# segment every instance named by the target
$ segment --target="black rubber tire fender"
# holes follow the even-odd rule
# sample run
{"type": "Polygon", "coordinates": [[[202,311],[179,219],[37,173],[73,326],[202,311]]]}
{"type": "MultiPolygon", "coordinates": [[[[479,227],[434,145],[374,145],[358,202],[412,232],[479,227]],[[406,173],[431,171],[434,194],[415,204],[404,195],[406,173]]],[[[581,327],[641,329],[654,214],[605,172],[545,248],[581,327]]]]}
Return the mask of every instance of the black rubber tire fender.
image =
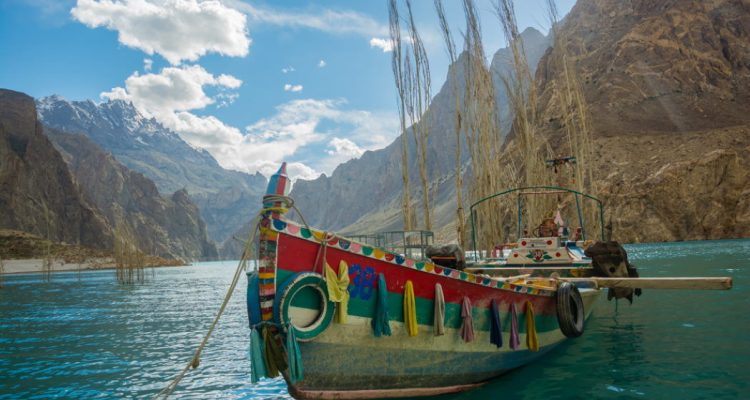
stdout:
{"type": "Polygon", "coordinates": [[[585,316],[582,298],[578,289],[573,283],[568,282],[564,282],[558,287],[556,301],[557,317],[560,329],[565,336],[572,338],[581,336],[584,331],[584,322],[585,316]]]}

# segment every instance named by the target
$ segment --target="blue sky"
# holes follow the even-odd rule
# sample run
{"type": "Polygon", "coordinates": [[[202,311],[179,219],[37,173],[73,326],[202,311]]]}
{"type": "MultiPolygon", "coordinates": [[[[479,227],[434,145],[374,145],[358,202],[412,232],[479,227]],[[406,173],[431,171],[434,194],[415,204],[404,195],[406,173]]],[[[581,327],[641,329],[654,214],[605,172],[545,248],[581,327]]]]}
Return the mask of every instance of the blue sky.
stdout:
{"type": "MultiPolygon", "coordinates": [[[[0,6],[0,87],[21,91],[37,98],[55,94],[74,100],[118,98],[131,101],[145,114],[154,117],[195,146],[207,149],[226,168],[270,174],[281,160],[290,162],[290,173],[296,177],[311,178],[321,173],[330,173],[337,165],[366,151],[385,147],[398,135],[397,101],[390,65],[390,53],[372,44],[388,37],[387,1],[287,1],[283,2],[230,0],[214,1],[186,0],[4,0],[0,6]]],[[[434,96],[444,81],[448,65],[432,1],[414,0],[414,13],[430,59],[434,96]]],[[[490,1],[477,0],[488,58],[505,43],[490,1]]],[[[532,26],[545,32],[548,27],[544,0],[516,1],[519,27],[532,26]]],[[[460,1],[447,0],[445,6],[457,43],[464,25],[460,1]]],[[[572,7],[573,0],[556,1],[562,15],[572,7]]]]}

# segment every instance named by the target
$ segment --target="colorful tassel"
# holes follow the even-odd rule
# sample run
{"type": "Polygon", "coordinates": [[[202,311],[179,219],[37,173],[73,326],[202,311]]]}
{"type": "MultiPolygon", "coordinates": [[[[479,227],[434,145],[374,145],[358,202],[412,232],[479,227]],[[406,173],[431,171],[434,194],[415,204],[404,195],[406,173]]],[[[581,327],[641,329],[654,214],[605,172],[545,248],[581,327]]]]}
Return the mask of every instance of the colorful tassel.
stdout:
{"type": "Polygon", "coordinates": [[[389,324],[388,305],[387,299],[388,293],[387,287],[384,275],[381,272],[378,279],[378,292],[376,306],[375,315],[371,322],[371,324],[373,331],[375,337],[386,336],[390,336],[392,332],[389,324]]]}
{"type": "Polygon", "coordinates": [[[268,378],[273,378],[279,376],[279,373],[287,368],[287,364],[279,344],[268,326],[264,326],[262,332],[264,347],[264,359],[268,378]]]}
{"type": "Polygon", "coordinates": [[[328,291],[330,301],[339,303],[336,309],[336,314],[335,319],[337,323],[346,323],[347,320],[349,295],[348,287],[350,282],[347,263],[345,261],[341,260],[339,264],[338,276],[326,261],[325,266],[325,275],[328,291]]]}
{"type": "Polygon", "coordinates": [[[403,303],[404,321],[408,335],[411,336],[417,336],[418,332],[418,326],[416,316],[416,306],[412,281],[407,280],[404,287],[404,298],[403,303]]]}
{"type": "Polygon", "coordinates": [[[261,337],[257,329],[251,329],[250,340],[250,349],[251,371],[251,383],[257,383],[260,378],[266,378],[267,374],[262,350],[263,346],[261,337]]]}
{"type": "Polygon", "coordinates": [[[533,306],[531,302],[527,300],[526,305],[526,340],[527,346],[530,351],[535,352],[539,350],[539,346],[537,334],[535,326],[535,319],[533,306]]]}
{"type": "Polygon", "coordinates": [[[474,340],[474,331],[472,315],[472,308],[471,303],[468,297],[464,296],[462,303],[461,315],[463,319],[462,324],[460,331],[461,336],[465,342],[470,342],[474,340]]]}
{"type": "Polygon", "coordinates": [[[503,343],[502,338],[502,328],[499,315],[499,308],[497,302],[493,299],[491,303],[491,316],[490,320],[491,324],[490,329],[490,342],[496,345],[497,348],[501,348],[503,343]]]}
{"type": "Polygon", "coordinates": [[[441,336],[445,334],[445,328],[444,324],[445,316],[445,303],[444,296],[441,284],[437,283],[435,286],[434,315],[434,336],[441,336]]]}
{"type": "Polygon", "coordinates": [[[512,350],[516,350],[520,346],[520,342],[518,328],[517,313],[517,309],[515,303],[511,303],[511,332],[510,341],[509,345],[512,350]]]}
{"type": "Polygon", "coordinates": [[[288,373],[291,383],[295,383],[304,379],[304,371],[302,363],[301,354],[294,332],[294,328],[290,325],[287,335],[286,346],[288,365],[288,373]]]}

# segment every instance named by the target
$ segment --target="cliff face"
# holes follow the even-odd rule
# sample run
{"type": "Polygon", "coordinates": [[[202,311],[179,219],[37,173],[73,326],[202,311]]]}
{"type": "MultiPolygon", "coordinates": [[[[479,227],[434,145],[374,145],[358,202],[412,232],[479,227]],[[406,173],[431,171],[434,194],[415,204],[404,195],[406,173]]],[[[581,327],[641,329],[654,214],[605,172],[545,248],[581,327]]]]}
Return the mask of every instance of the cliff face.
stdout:
{"type": "Polygon", "coordinates": [[[34,102],[32,98],[21,93],[0,89],[0,227],[25,231],[56,241],[84,245],[97,248],[110,248],[112,244],[112,234],[104,219],[83,199],[61,156],[45,136],[38,121],[34,102]]]}
{"type": "MultiPolygon", "coordinates": [[[[594,142],[593,166],[596,195],[605,201],[606,218],[612,221],[614,238],[626,242],[712,239],[750,236],[750,153],[750,4],[746,1],[716,0],[697,2],[664,0],[656,1],[579,0],[558,30],[573,68],[579,73],[594,142]]],[[[347,233],[400,228],[400,144],[399,139],[384,150],[370,152],[337,168],[332,175],[308,182],[296,182],[292,195],[311,224],[347,233]]],[[[435,228],[449,238],[455,211],[453,180],[455,142],[451,114],[454,95],[448,83],[433,100],[425,120],[432,124],[428,160],[433,192],[435,228]]],[[[562,119],[552,91],[564,72],[559,69],[560,48],[546,50],[549,39],[526,30],[524,40],[531,67],[540,59],[534,80],[538,88],[541,132],[550,142],[554,151],[565,146],[562,119]]],[[[497,51],[491,67],[495,81],[501,125],[508,127],[509,116],[501,76],[510,73],[508,51],[497,51]]],[[[469,172],[464,150],[464,171],[469,172]]],[[[461,74],[460,62],[453,67],[461,74]]],[[[505,151],[513,151],[512,140],[505,151]]],[[[417,171],[413,160],[409,170],[417,171]]]]}
{"type": "MultiPolygon", "coordinates": [[[[322,176],[312,181],[297,181],[292,191],[292,196],[310,224],[343,232],[368,233],[381,230],[401,229],[402,222],[400,201],[402,190],[401,165],[401,139],[397,138],[392,144],[381,150],[366,152],[360,159],[351,160],[337,167],[330,177],[322,176]]],[[[455,86],[448,80],[433,98],[428,110],[422,120],[429,125],[430,136],[427,148],[427,165],[433,209],[433,220],[434,230],[448,232],[456,217],[455,194],[455,155],[456,143],[454,110],[456,96],[462,96],[465,90],[464,71],[465,58],[463,54],[450,69],[448,77],[454,72],[457,77],[455,86]]],[[[511,57],[509,49],[501,49],[494,55],[490,69],[498,99],[508,99],[502,79],[510,70],[511,57]]],[[[526,48],[532,70],[549,45],[549,39],[536,30],[529,28],[521,36],[526,48]]],[[[411,129],[408,133],[410,160],[409,167],[413,201],[417,204],[420,198],[418,168],[411,129]]],[[[509,113],[507,101],[501,101],[497,106],[503,137],[509,126],[509,113]]],[[[462,138],[462,161],[464,173],[468,169],[469,152],[462,138]]],[[[414,212],[421,218],[421,212],[415,204],[414,212]]]]}
{"type": "MultiPolygon", "coordinates": [[[[709,129],[750,123],[750,115],[746,112],[750,94],[750,6],[747,1],[717,0],[696,2],[663,0],[655,1],[580,0],[570,12],[561,30],[567,38],[567,49],[575,61],[575,66],[582,78],[586,97],[591,111],[594,130],[599,135],[626,134],[643,130],[678,132],[709,129]]],[[[541,87],[546,88],[562,72],[554,69],[550,62],[560,51],[554,52],[541,61],[537,77],[541,87]]]]}
{"type": "Polygon", "coordinates": [[[237,216],[252,216],[260,207],[260,200],[266,186],[266,178],[259,174],[251,175],[222,168],[208,152],[193,148],[176,134],[154,120],[144,117],[132,104],[117,100],[96,104],[90,101],[68,101],[58,96],[50,96],[37,101],[40,118],[44,125],[70,133],[84,134],[95,143],[116,157],[118,161],[130,169],[141,173],[154,182],[161,193],[171,193],[186,188],[193,202],[197,204],[206,223],[209,237],[218,242],[224,241],[247,221],[237,216]]]}
{"type": "MultiPolygon", "coordinates": [[[[571,11],[561,29],[574,66],[580,75],[594,137],[594,167],[597,192],[605,202],[616,239],[627,242],[714,239],[750,236],[749,188],[750,146],[750,2],[721,0],[701,2],[669,1],[650,1],[580,0],[571,11]]],[[[553,143],[561,143],[560,115],[551,90],[561,73],[556,68],[561,49],[555,48],[542,59],[536,75],[546,133],[553,143]]]]}
{"type": "Polygon", "coordinates": [[[134,233],[140,248],[147,253],[169,258],[196,259],[217,258],[216,246],[208,240],[205,225],[201,218],[198,208],[190,199],[185,190],[176,191],[170,198],[165,198],[160,195],[154,182],[139,173],[131,171],[118,162],[112,155],[105,152],[85,136],[69,134],[46,127],[45,132],[62,154],[87,200],[100,210],[110,226],[114,227],[121,223],[126,223],[134,233]]]}
{"type": "Polygon", "coordinates": [[[636,134],[615,138],[608,137],[599,139],[601,157],[597,164],[602,168],[600,190],[613,226],[615,239],[630,242],[692,240],[750,237],[750,125],[711,130],[682,133],[679,141],[665,134],[636,134]]]}

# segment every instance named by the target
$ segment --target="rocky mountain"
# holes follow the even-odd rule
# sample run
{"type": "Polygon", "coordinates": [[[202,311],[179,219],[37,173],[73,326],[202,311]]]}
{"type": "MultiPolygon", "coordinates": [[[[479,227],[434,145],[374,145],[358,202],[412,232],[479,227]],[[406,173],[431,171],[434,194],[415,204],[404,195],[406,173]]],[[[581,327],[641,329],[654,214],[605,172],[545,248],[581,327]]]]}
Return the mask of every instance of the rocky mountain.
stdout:
{"type": "MultiPolygon", "coordinates": [[[[750,78],[750,5],[747,1],[717,0],[703,2],[659,1],[620,2],[613,0],[579,0],[560,29],[566,39],[566,49],[575,61],[575,68],[582,77],[585,96],[592,115],[593,128],[598,136],[624,135],[641,131],[682,132],[740,125],[750,123],[750,115],[746,112],[750,89],[747,83],[750,78]]],[[[541,62],[537,79],[539,88],[550,89],[551,84],[562,72],[555,69],[552,62],[561,52],[554,51],[541,62]]],[[[540,103],[550,106],[548,97],[540,99],[540,103]]]]}
{"type": "Polygon", "coordinates": [[[218,256],[215,244],[208,239],[205,224],[202,220],[198,208],[190,199],[183,188],[168,197],[162,197],[153,181],[141,174],[130,170],[121,164],[110,154],[105,152],[85,136],[78,134],[70,134],[51,128],[46,128],[45,132],[62,155],[86,199],[99,210],[110,226],[114,227],[124,222],[133,233],[139,247],[147,253],[167,258],[194,259],[214,259],[218,256]]]}
{"type": "MultiPolygon", "coordinates": [[[[338,166],[330,177],[322,176],[312,181],[296,181],[291,195],[310,224],[344,232],[366,233],[374,231],[400,229],[402,225],[400,213],[401,180],[400,153],[400,139],[396,139],[392,144],[381,150],[367,152],[361,157],[338,166]]],[[[449,228],[455,218],[455,120],[454,116],[455,96],[463,96],[465,55],[461,55],[449,71],[448,76],[454,73],[458,77],[455,87],[447,81],[434,97],[426,114],[423,119],[430,127],[427,161],[434,208],[434,225],[436,230],[450,232],[449,228]]],[[[504,48],[495,53],[490,67],[498,99],[507,99],[497,104],[501,123],[506,133],[510,123],[506,90],[501,78],[510,71],[511,58],[509,49],[504,48]]],[[[529,27],[521,35],[531,65],[535,66],[550,44],[550,40],[535,29],[529,27]]],[[[412,138],[409,132],[411,182],[418,182],[418,168],[412,138]]],[[[462,163],[468,164],[468,152],[463,142],[462,163]]]]}
{"type": "MultiPolygon", "coordinates": [[[[502,133],[504,137],[510,132],[512,119],[506,87],[504,81],[509,79],[512,81],[515,77],[515,73],[513,67],[513,56],[511,48],[502,48],[495,53],[491,62],[490,67],[496,92],[496,106],[502,129],[502,133]]],[[[523,43],[523,48],[528,61],[531,73],[534,74],[539,61],[552,44],[552,34],[546,36],[534,28],[528,27],[521,34],[521,40],[523,43]]]]}
{"type": "Polygon", "coordinates": [[[65,132],[84,134],[95,143],[113,154],[117,160],[130,169],[141,173],[155,182],[160,192],[171,193],[183,189],[187,190],[192,201],[197,204],[206,223],[210,238],[218,242],[223,241],[242,226],[243,222],[259,209],[260,199],[265,188],[266,179],[261,174],[251,175],[222,168],[208,152],[193,148],[175,133],[169,130],[152,118],[146,118],[130,103],[118,99],[97,104],[91,101],[68,101],[58,96],[49,96],[37,101],[40,120],[46,125],[65,132]]]}
{"type": "Polygon", "coordinates": [[[8,90],[0,89],[0,228],[13,229],[28,232],[54,241],[83,245],[96,248],[111,248],[113,238],[108,224],[82,196],[62,157],[43,133],[43,129],[37,118],[34,100],[25,94],[8,90]]]}
{"type": "MultiPolygon", "coordinates": [[[[742,1],[718,0],[703,2],[664,1],[642,2],[622,2],[614,0],[579,0],[561,27],[561,36],[566,37],[565,48],[580,76],[595,141],[595,181],[611,217],[615,237],[627,242],[714,239],[750,236],[750,84],[750,4],[742,1]]],[[[556,58],[561,56],[561,48],[555,48],[542,58],[537,75],[545,132],[553,143],[562,140],[559,112],[550,89],[561,74],[556,58]]]]}
{"type": "MultiPolygon", "coordinates": [[[[706,2],[656,1],[579,0],[558,28],[569,60],[579,75],[594,141],[593,168],[596,194],[604,200],[615,238],[627,242],[732,238],[750,236],[750,46],[750,5],[746,1],[714,0],[706,2]]],[[[330,177],[323,176],[312,182],[297,181],[292,194],[311,224],[339,231],[362,232],[400,227],[399,140],[385,149],[368,153],[337,168],[330,177]]],[[[431,122],[430,171],[434,191],[436,227],[450,225],[454,211],[452,122],[448,119],[451,101],[450,85],[445,85],[435,98],[425,119],[431,122]]],[[[552,91],[564,72],[559,69],[562,48],[547,49],[548,40],[525,30],[526,51],[532,67],[540,57],[535,77],[538,90],[543,135],[554,149],[564,141],[560,110],[552,91]]],[[[491,65],[496,85],[501,89],[499,76],[509,71],[507,51],[499,50],[491,65]]],[[[503,90],[498,90],[500,118],[504,127],[510,119],[503,90]]],[[[506,144],[505,151],[514,151],[512,140],[506,144]]]]}

